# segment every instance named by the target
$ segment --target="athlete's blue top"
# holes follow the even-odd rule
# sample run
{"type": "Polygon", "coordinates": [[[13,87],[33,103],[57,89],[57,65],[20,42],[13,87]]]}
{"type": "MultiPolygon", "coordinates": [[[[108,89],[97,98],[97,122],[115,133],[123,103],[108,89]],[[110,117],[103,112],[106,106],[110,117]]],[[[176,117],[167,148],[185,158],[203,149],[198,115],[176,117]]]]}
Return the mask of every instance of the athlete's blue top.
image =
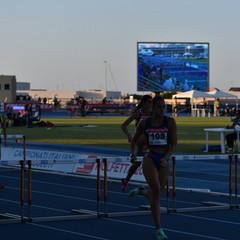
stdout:
{"type": "Polygon", "coordinates": [[[168,148],[170,144],[169,141],[169,136],[168,121],[168,117],[166,116],[163,117],[163,122],[161,126],[153,126],[151,123],[152,117],[149,117],[146,121],[145,129],[144,132],[147,142],[147,146],[152,147],[163,147],[168,148]]]}

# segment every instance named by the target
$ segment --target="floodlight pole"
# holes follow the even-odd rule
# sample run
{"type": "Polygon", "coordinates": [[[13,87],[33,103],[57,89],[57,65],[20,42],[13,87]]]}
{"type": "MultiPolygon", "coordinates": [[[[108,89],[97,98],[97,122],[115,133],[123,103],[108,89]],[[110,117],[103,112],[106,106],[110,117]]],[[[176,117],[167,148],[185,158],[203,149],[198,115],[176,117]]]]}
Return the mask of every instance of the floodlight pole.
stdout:
{"type": "Polygon", "coordinates": [[[105,97],[107,97],[107,76],[108,78],[107,73],[107,61],[106,60],[104,61],[105,67],[105,88],[106,94],[105,92],[105,97]]]}

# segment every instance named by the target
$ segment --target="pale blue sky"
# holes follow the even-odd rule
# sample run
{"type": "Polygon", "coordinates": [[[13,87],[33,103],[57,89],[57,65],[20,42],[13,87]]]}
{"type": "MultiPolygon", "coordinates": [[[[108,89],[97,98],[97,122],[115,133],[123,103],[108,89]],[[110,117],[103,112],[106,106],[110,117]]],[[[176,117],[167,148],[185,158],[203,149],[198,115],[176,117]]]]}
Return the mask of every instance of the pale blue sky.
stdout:
{"type": "Polygon", "coordinates": [[[36,88],[76,90],[101,89],[105,90],[105,60],[110,65],[117,89],[109,71],[107,85],[108,90],[117,90],[130,93],[136,93],[136,55],[137,49],[136,45],[137,41],[194,42],[210,42],[210,87],[217,87],[224,91],[233,86],[240,87],[239,78],[240,66],[239,62],[240,56],[240,0],[234,0],[104,0],[0,0],[0,74],[11,75],[16,75],[18,82],[31,82],[31,87],[36,88]]]}

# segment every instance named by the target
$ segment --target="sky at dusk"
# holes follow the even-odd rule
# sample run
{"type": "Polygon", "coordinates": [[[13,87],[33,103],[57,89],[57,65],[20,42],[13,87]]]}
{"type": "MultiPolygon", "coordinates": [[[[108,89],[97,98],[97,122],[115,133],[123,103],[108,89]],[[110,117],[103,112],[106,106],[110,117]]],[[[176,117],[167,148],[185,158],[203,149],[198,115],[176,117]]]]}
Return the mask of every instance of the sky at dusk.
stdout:
{"type": "Polygon", "coordinates": [[[13,0],[0,0],[0,74],[7,75],[15,75],[18,82],[30,82],[33,89],[70,90],[108,89],[131,93],[137,93],[137,42],[210,42],[210,87],[216,87],[224,91],[229,90],[230,87],[240,87],[239,79],[240,67],[239,63],[240,57],[240,0],[234,0],[129,0],[13,0]],[[109,68],[106,76],[106,66],[109,68]]]}

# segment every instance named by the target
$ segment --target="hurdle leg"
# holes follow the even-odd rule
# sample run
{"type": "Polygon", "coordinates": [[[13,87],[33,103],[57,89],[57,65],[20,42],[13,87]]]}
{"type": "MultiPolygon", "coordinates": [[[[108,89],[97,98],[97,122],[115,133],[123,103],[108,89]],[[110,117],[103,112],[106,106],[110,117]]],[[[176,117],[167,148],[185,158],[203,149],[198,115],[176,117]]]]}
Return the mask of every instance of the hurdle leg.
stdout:
{"type": "Polygon", "coordinates": [[[100,187],[100,180],[101,182],[100,177],[100,159],[96,159],[97,165],[97,214],[99,218],[100,216],[100,200],[101,196],[100,189],[101,185],[100,187]]]}
{"type": "Polygon", "coordinates": [[[229,207],[232,208],[232,155],[229,155],[229,207]]]}
{"type": "Polygon", "coordinates": [[[167,203],[167,212],[170,213],[169,205],[169,201],[170,189],[170,176],[168,175],[167,183],[166,188],[167,203]]]}
{"type": "Polygon", "coordinates": [[[107,159],[105,159],[107,158],[103,159],[104,167],[104,214],[106,218],[108,216],[107,209],[107,196],[108,186],[107,167],[107,159]]]}
{"type": "Polygon", "coordinates": [[[176,212],[176,159],[174,155],[172,158],[172,165],[173,163],[172,169],[173,185],[172,193],[173,195],[173,212],[176,212]]]}
{"type": "Polygon", "coordinates": [[[32,208],[31,210],[32,202],[32,167],[31,160],[28,160],[28,200],[29,216],[29,221],[32,221],[32,208]]]}
{"type": "Polygon", "coordinates": [[[21,213],[21,222],[24,222],[24,174],[25,170],[24,161],[22,160],[20,161],[21,171],[21,178],[20,182],[21,180],[20,187],[20,197],[21,213]]]}
{"type": "Polygon", "coordinates": [[[238,199],[238,156],[236,153],[235,158],[235,207],[238,208],[239,208],[238,199]]]}

